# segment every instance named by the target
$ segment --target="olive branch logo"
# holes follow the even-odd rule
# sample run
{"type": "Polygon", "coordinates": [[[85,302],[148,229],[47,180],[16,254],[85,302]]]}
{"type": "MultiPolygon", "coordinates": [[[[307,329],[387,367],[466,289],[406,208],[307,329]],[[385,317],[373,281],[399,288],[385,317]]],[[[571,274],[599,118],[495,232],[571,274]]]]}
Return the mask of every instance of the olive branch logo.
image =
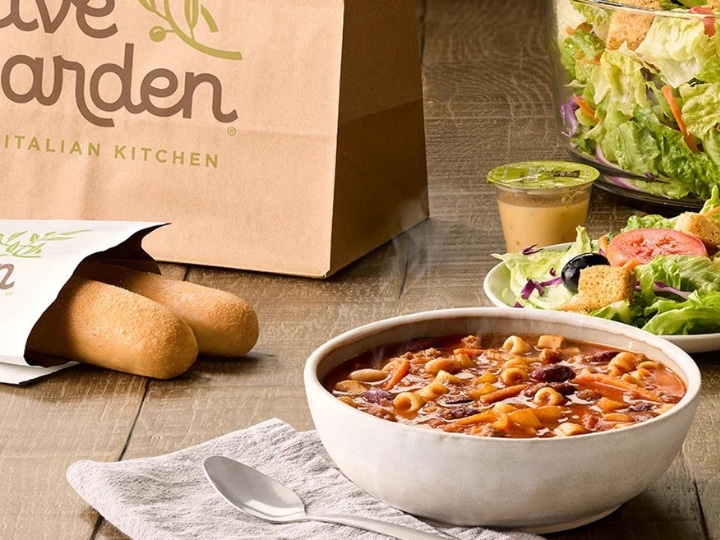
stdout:
{"type": "Polygon", "coordinates": [[[170,5],[170,0],[162,0],[162,7],[158,6],[159,2],[155,0],[139,0],[140,4],[147,10],[156,15],[165,22],[167,26],[161,25],[155,26],[150,29],[149,34],[151,40],[158,43],[164,41],[169,34],[174,34],[185,43],[199,52],[222,59],[235,60],[241,60],[243,55],[238,51],[226,51],[210,47],[198,41],[195,35],[195,31],[201,20],[206,24],[211,33],[217,33],[219,28],[215,20],[207,8],[201,4],[199,0],[184,0],[184,15],[187,31],[182,29],[174,17],[170,5]]]}
{"type": "Polygon", "coordinates": [[[75,236],[88,230],[77,230],[75,231],[57,232],[53,231],[42,234],[30,233],[27,231],[22,231],[10,234],[6,237],[3,233],[0,233],[0,257],[10,256],[20,258],[40,258],[42,254],[42,249],[48,242],[70,240],[75,236]]]}

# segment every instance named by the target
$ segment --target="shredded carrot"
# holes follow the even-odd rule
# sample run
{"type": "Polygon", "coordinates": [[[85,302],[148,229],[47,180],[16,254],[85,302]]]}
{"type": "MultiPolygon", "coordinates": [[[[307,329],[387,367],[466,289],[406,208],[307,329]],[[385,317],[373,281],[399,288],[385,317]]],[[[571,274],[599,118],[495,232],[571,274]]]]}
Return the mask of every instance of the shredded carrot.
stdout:
{"type": "Polygon", "coordinates": [[[525,389],[529,387],[530,383],[523,383],[502,388],[488,393],[481,396],[480,401],[485,404],[493,403],[508,398],[516,396],[525,389]]]}
{"type": "Polygon", "coordinates": [[[604,254],[605,252],[606,254],[609,242],[607,235],[604,235],[599,238],[598,243],[599,248],[604,254]]]}
{"type": "Polygon", "coordinates": [[[597,121],[599,120],[596,115],[594,110],[579,96],[573,93],[572,100],[577,104],[579,108],[589,115],[593,120],[597,121]]]}
{"type": "Polygon", "coordinates": [[[693,137],[688,133],[687,128],[682,116],[680,108],[673,94],[672,86],[668,85],[664,85],[662,88],[662,93],[666,100],[670,108],[679,130],[680,130],[687,145],[693,153],[697,153],[698,149],[697,145],[693,137]]]}
{"type": "Polygon", "coordinates": [[[635,269],[639,264],[639,262],[636,258],[632,258],[622,264],[622,267],[626,269],[631,271],[635,269]]]}
{"type": "Polygon", "coordinates": [[[465,426],[474,424],[485,423],[494,421],[498,419],[498,413],[492,410],[489,410],[478,413],[459,419],[452,424],[459,426],[465,426]]]}
{"type": "Polygon", "coordinates": [[[568,35],[573,35],[575,32],[580,31],[588,32],[592,31],[590,25],[584,22],[579,25],[575,28],[569,27],[571,26],[566,27],[566,31],[568,35]]]}
{"type": "Polygon", "coordinates": [[[400,363],[396,368],[388,379],[383,385],[383,389],[388,390],[392,388],[400,382],[405,375],[407,375],[410,369],[410,362],[408,358],[403,358],[400,363]]]}
{"type": "Polygon", "coordinates": [[[663,399],[656,394],[646,389],[639,386],[617,378],[601,373],[581,372],[574,380],[575,382],[594,387],[600,391],[602,387],[607,387],[625,392],[630,392],[637,397],[656,402],[662,403],[663,399]]]}

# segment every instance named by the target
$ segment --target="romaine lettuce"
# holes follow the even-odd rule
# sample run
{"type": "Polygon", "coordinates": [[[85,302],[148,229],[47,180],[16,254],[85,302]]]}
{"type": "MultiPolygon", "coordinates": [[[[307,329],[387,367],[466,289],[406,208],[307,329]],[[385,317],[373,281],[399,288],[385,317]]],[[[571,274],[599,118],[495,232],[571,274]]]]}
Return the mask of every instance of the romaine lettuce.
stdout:
{"type": "Polygon", "coordinates": [[[635,50],[638,55],[642,57],[644,61],[657,67],[666,83],[676,87],[693,79],[717,53],[717,48],[715,42],[716,36],[707,36],[702,20],[693,18],[656,17],[653,22],[645,38],[635,50]]]}

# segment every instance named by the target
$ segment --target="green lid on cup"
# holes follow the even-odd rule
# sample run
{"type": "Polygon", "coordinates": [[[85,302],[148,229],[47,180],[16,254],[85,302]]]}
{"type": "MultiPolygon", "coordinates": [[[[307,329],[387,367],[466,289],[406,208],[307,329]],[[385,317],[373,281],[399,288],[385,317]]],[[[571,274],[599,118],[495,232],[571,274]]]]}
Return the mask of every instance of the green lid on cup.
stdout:
{"type": "Polygon", "coordinates": [[[550,189],[582,186],[593,182],[599,177],[599,171],[591,166],[573,162],[557,161],[530,161],[504,165],[491,170],[487,176],[487,181],[494,184],[521,189],[550,189]]]}

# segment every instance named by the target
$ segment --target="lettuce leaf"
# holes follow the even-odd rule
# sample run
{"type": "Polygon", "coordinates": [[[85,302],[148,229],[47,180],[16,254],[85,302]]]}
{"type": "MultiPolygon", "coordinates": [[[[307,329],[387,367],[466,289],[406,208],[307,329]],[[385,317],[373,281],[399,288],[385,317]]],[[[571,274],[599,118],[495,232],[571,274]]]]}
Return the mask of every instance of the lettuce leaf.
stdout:
{"type": "Polygon", "coordinates": [[[679,92],[682,99],[681,110],[683,119],[689,133],[703,140],[710,131],[717,131],[716,127],[720,121],[720,83],[707,83],[694,85],[684,84],[679,87],[679,92]]]}
{"type": "Polygon", "coordinates": [[[592,72],[591,81],[594,88],[593,103],[599,104],[603,102],[614,102],[626,115],[632,115],[636,106],[649,109],[650,105],[648,98],[648,82],[643,75],[643,65],[631,56],[622,51],[606,50],[603,54],[599,67],[592,72]]]}
{"type": "Polygon", "coordinates": [[[642,328],[647,331],[659,335],[688,335],[720,332],[720,290],[702,293],[692,293],[685,302],[666,302],[660,305],[658,312],[642,328]]]}
{"type": "Polygon", "coordinates": [[[657,67],[666,83],[676,87],[695,78],[712,58],[717,54],[716,37],[707,35],[701,19],[690,19],[671,17],[656,17],[653,22],[645,38],[634,51],[645,61],[657,67]]]}
{"type": "Polygon", "coordinates": [[[668,286],[690,293],[697,291],[720,291],[720,261],[714,261],[706,257],[679,255],[664,255],[656,258],[648,264],[638,265],[635,270],[645,302],[649,306],[661,296],[654,292],[653,283],[661,282],[668,286]]]}
{"type": "Polygon", "coordinates": [[[635,303],[631,305],[629,301],[623,300],[609,305],[589,313],[592,316],[598,317],[621,322],[630,325],[641,327],[645,324],[644,313],[643,307],[635,303]]]}
{"type": "Polygon", "coordinates": [[[661,215],[655,214],[648,214],[643,216],[637,215],[630,216],[625,226],[620,230],[623,232],[634,229],[645,228],[661,228],[672,229],[675,218],[667,218],[661,215]]]}
{"type": "Polygon", "coordinates": [[[578,255],[591,252],[594,247],[584,227],[578,227],[575,241],[565,249],[547,248],[541,248],[528,254],[518,253],[507,253],[503,255],[493,254],[494,257],[504,262],[510,273],[510,278],[508,287],[504,294],[506,301],[525,307],[532,307],[540,309],[558,309],[569,301],[573,295],[559,280],[562,269],[569,260],[578,255]],[[529,280],[536,284],[531,294],[525,296],[523,292],[529,280]]]}

